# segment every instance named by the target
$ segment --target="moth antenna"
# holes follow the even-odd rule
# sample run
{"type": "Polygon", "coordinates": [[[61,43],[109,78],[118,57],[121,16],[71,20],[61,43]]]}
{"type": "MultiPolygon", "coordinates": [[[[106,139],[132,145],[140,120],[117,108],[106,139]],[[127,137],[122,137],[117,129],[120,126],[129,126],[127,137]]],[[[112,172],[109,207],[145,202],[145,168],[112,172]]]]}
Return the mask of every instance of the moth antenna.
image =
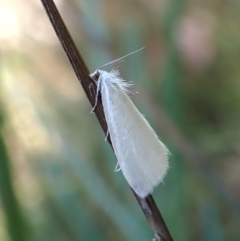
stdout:
{"type": "Polygon", "coordinates": [[[107,66],[120,61],[127,57],[140,51],[144,49],[146,47],[143,47],[126,55],[118,59],[117,59],[105,64],[98,68],[99,69],[101,69],[107,66]]]}

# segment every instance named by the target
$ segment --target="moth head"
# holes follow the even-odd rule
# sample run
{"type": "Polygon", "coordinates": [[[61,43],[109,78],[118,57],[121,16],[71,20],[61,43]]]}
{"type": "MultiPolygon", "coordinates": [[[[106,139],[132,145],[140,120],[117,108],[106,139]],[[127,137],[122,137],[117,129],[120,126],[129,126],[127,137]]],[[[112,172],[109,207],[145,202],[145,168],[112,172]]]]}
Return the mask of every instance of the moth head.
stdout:
{"type": "Polygon", "coordinates": [[[89,75],[94,81],[98,81],[98,80],[100,76],[101,72],[98,68],[96,71],[89,75]]]}

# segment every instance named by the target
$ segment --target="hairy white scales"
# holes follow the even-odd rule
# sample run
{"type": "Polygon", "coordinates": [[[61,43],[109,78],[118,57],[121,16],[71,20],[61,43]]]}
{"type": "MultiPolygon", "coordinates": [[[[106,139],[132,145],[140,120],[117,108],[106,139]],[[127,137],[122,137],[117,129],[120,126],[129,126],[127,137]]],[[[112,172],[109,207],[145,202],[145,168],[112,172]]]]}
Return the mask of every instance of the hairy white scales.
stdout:
{"type": "Polygon", "coordinates": [[[143,198],[150,194],[157,185],[162,181],[168,170],[168,150],[164,144],[160,141],[154,131],[146,120],[138,110],[130,99],[127,94],[129,92],[128,88],[132,85],[120,78],[118,71],[113,70],[109,73],[98,69],[94,73],[89,76],[98,82],[97,93],[101,93],[103,107],[114,151],[123,174],[129,184],[138,195],[143,198]]]}

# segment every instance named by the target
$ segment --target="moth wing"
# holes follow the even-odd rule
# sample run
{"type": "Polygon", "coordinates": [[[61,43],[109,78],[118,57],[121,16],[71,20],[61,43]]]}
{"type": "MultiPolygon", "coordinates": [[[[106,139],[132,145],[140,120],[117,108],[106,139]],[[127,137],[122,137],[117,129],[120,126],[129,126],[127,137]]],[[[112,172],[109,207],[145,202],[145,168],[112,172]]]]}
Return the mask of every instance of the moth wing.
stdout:
{"type": "Polygon", "coordinates": [[[102,101],[110,135],[115,154],[124,176],[129,184],[140,197],[145,197],[153,191],[154,186],[158,185],[163,180],[168,168],[168,150],[158,138],[153,130],[145,119],[137,109],[133,103],[124,91],[115,85],[107,84],[103,82],[101,90],[102,101]]]}

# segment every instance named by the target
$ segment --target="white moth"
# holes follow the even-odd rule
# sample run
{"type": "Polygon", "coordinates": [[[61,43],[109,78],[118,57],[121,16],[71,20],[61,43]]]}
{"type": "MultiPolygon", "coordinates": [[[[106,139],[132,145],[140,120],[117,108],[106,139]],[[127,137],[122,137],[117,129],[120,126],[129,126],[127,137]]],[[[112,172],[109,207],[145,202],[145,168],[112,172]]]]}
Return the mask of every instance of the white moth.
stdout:
{"type": "MultiPolygon", "coordinates": [[[[98,68],[93,74],[89,74],[93,80],[98,81],[95,108],[97,104],[98,95],[100,92],[102,101],[104,112],[108,127],[108,131],[110,135],[114,151],[123,174],[129,184],[136,194],[142,198],[144,198],[150,194],[153,190],[163,179],[168,169],[168,156],[169,152],[165,145],[159,140],[156,134],[147,121],[137,109],[128,96],[130,83],[125,82],[120,76],[118,70],[112,70],[110,73],[99,69],[105,66],[98,68]]],[[[110,64],[126,57],[126,56],[123,57],[110,63],[110,64]]]]}

